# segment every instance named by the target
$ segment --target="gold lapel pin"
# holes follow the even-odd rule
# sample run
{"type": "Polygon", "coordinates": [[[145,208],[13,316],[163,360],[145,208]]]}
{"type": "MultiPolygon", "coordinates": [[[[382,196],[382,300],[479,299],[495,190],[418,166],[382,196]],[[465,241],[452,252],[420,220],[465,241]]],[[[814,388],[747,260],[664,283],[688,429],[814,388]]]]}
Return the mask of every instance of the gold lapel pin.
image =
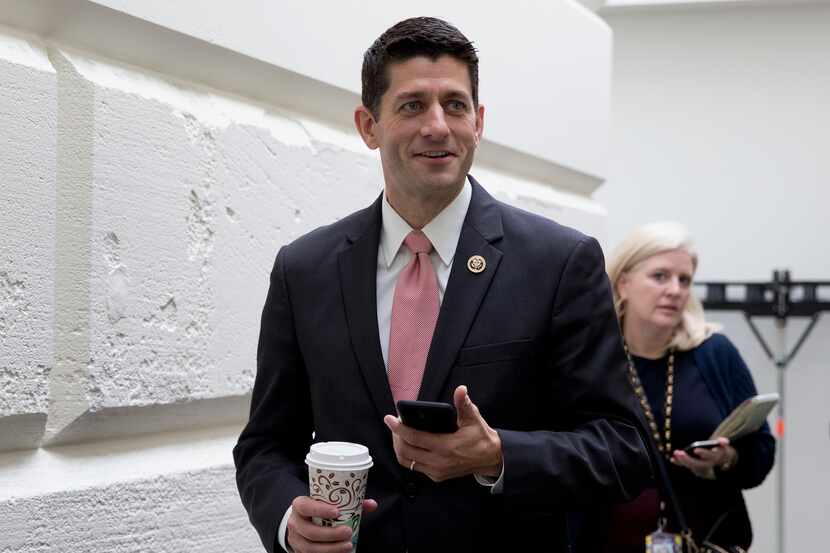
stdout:
{"type": "Polygon", "coordinates": [[[485,258],[479,255],[474,255],[469,258],[467,263],[467,267],[469,271],[476,274],[480,273],[484,271],[486,267],[486,262],[485,258]]]}

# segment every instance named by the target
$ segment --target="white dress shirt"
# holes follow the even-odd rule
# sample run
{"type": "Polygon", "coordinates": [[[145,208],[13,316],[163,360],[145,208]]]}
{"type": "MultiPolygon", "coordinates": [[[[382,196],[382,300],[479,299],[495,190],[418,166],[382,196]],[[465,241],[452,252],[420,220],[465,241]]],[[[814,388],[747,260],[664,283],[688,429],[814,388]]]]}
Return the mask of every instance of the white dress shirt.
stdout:
{"type": "MultiPolygon", "coordinates": [[[[377,318],[380,342],[384,364],[388,370],[388,357],[392,307],[396,282],[400,273],[412,259],[413,254],[403,243],[404,239],[413,229],[391,206],[384,195],[382,203],[382,224],[378,249],[376,279],[377,318]]],[[[439,296],[439,306],[443,299],[464,220],[472,197],[472,189],[469,181],[466,181],[459,195],[421,230],[434,246],[429,256],[437,276],[439,296]]],[[[481,485],[492,486],[492,493],[501,493],[503,470],[502,475],[496,481],[475,474],[476,479],[481,485]]],[[[281,521],[278,532],[278,539],[281,546],[287,550],[285,541],[287,522],[292,510],[290,506],[281,521]]]]}

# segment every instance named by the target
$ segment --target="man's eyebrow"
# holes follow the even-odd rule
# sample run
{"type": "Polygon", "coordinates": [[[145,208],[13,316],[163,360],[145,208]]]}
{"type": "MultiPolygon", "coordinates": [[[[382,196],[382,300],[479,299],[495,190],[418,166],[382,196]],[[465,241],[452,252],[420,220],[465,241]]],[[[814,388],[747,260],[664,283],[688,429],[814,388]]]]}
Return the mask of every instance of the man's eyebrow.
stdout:
{"type": "Polygon", "coordinates": [[[393,98],[394,101],[400,101],[406,99],[414,98],[418,99],[423,97],[426,95],[424,92],[415,90],[403,90],[395,95],[393,98]]]}
{"type": "Polygon", "coordinates": [[[466,99],[471,97],[470,93],[463,89],[451,89],[446,92],[445,96],[450,97],[457,97],[466,99]]]}
{"type": "MultiPolygon", "coordinates": [[[[424,91],[414,90],[404,90],[397,93],[393,98],[393,102],[399,102],[406,99],[421,99],[430,95],[424,91]]],[[[443,98],[448,98],[470,100],[470,93],[461,88],[457,89],[451,89],[441,92],[440,95],[443,98]]]]}

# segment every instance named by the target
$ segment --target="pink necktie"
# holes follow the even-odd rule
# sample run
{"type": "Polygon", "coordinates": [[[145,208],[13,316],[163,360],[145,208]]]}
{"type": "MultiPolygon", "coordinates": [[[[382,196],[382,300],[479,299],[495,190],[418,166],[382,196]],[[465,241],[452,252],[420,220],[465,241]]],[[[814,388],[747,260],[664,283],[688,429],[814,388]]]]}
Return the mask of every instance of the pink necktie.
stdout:
{"type": "Polygon", "coordinates": [[[426,360],[439,312],[439,301],[437,280],[434,269],[430,261],[429,254],[433,248],[428,238],[421,231],[411,231],[403,242],[415,256],[399,275],[395,288],[392,310],[390,332],[388,377],[393,397],[396,402],[402,399],[412,400],[417,398],[425,368],[426,360]]]}

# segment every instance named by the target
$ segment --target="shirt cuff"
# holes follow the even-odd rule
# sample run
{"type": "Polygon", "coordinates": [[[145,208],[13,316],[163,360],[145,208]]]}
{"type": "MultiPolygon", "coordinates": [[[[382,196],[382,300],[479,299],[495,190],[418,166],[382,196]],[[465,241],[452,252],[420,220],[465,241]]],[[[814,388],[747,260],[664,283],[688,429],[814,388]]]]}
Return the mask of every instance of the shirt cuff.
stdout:
{"type": "Polygon", "coordinates": [[[293,553],[293,551],[286,542],[287,528],[287,523],[290,516],[292,512],[292,508],[293,507],[289,506],[280,523],[277,536],[279,544],[285,551],[289,553],[293,553]]]}
{"type": "Polygon", "coordinates": [[[497,479],[489,476],[474,474],[474,477],[479,484],[486,487],[490,487],[491,494],[501,494],[503,491],[503,484],[504,472],[505,468],[503,462],[501,472],[497,479]]]}

